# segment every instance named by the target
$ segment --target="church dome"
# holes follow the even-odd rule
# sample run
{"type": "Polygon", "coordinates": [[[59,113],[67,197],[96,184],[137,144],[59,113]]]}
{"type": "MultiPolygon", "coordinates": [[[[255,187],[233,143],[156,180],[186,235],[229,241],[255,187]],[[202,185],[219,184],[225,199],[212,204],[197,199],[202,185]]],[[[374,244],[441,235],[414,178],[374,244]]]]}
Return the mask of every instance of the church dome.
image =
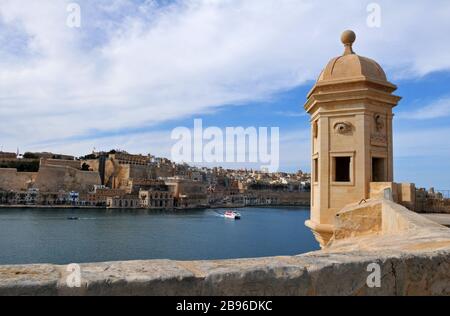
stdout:
{"type": "Polygon", "coordinates": [[[373,60],[365,57],[360,56],[354,53],[352,46],[356,39],[356,34],[352,31],[345,31],[342,35],[341,40],[345,48],[344,54],[331,60],[322,72],[318,80],[318,83],[328,81],[339,81],[355,79],[364,79],[387,82],[387,78],[385,73],[379,64],[373,60]]]}

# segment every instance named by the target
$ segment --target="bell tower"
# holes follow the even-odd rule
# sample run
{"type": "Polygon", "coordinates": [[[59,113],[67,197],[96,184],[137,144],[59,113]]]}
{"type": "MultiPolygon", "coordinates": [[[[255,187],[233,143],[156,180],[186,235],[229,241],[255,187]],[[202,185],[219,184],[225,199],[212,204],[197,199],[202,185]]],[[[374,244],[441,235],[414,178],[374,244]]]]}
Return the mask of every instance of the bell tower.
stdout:
{"type": "Polygon", "coordinates": [[[333,235],[334,218],[337,212],[345,206],[369,198],[371,182],[393,182],[393,155],[392,130],[393,108],[397,105],[401,98],[393,94],[397,87],[388,81],[385,73],[378,63],[370,59],[356,55],[352,47],[357,37],[353,31],[345,31],[340,39],[344,45],[344,55],[332,59],[321,73],[318,80],[308,95],[308,99],[304,107],[311,117],[312,152],[311,207],[311,219],[305,223],[312,231],[323,248],[333,235]]]}

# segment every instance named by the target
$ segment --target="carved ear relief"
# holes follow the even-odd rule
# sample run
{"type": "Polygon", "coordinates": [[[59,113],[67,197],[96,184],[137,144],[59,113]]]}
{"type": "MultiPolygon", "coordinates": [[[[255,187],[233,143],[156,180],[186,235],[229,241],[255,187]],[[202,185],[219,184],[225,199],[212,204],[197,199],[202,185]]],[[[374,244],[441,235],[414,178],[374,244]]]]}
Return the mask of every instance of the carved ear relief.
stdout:
{"type": "Polygon", "coordinates": [[[377,113],[374,116],[375,127],[377,132],[379,132],[383,130],[385,125],[384,119],[382,115],[377,113]]]}
{"type": "Polygon", "coordinates": [[[313,137],[316,138],[318,137],[318,122],[317,120],[313,122],[313,137]]]}
{"type": "Polygon", "coordinates": [[[348,122],[339,122],[335,124],[334,127],[335,132],[339,134],[346,134],[350,132],[352,132],[353,128],[352,124],[348,122]]]}

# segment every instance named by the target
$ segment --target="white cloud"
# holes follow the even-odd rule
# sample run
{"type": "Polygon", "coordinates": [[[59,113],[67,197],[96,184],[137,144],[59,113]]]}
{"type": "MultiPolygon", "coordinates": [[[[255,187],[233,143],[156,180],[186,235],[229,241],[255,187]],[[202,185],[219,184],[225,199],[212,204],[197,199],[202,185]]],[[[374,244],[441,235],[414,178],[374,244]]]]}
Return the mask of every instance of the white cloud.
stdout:
{"type": "MultiPolygon", "coordinates": [[[[400,131],[396,132],[394,136],[394,156],[398,158],[419,157],[437,157],[446,160],[450,160],[450,144],[446,139],[447,135],[450,135],[450,128],[446,127],[439,127],[435,128],[418,128],[414,130],[400,131]]],[[[422,168],[427,168],[427,166],[423,166],[422,168]]]]}
{"type": "Polygon", "coordinates": [[[170,158],[170,150],[173,143],[166,141],[171,139],[170,138],[171,131],[159,130],[158,131],[146,132],[135,134],[131,137],[128,135],[118,135],[99,138],[85,139],[69,142],[64,141],[45,144],[37,144],[26,149],[33,151],[53,151],[70,154],[76,156],[82,154],[86,154],[95,149],[97,151],[107,151],[113,149],[125,150],[137,154],[146,154],[150,153],[159,157],[166,157],[170,158]]]}
{"type": "Polygon", "coordinates": [[[424,187],[428,188],[433,187],[444,190],[449,189],[450,184],[448,172],[450,165],[450,144],[446,138],[450,133],[450,127],[429,127],[427,128],[419,128],[411,130],[403,130],[395,132],[394,139],[394,180],[397,182],[410,182],[415,183],[417,187],[424,187]]]}
{"type": "Polygon", "coordinates": [[[399,114],[399,118],[419,120],[426,120],[431,119],[442,118],[450,116],[450,98],[441,98],[427,105],[425,105],[419,109],[415,111],[405,112],[399,114]]]}
{"type": "MultiPolygon", "coordinates": [[[[0,135],[2,144],[12,149],[50,139],[67,138],[88,133],[95,129],[103,132],[117,129],[146,126],[205,112],[226,104],[253,101],[267,98],[273,93],[293,87],[315,78],[330,58],[341,53],[340,32],[348,27],[357,31],[359,37],[355,49],[359,53],[377,59],[395,77],[406,75],[420,76],[432,71],[450,69],[449,42],[443,40],[441,35],[450,33],[450,21],[446,15],[450,10],[449,1],[435,1],[431,7],[426,1],[379,1],[382,9],[382,28],[373,30],[366,26],[366,4],[352,1],[239,0],[196,0],[178,1],[161,7],[154,1],[143,1],[140,6],[130,6],[130,1],[78,1],[82,9],[82,29],[71,29],[66,26],[66,5],[69,1],[39,0],[0,0],[0,135]]],[[[66,144],[83,151],[78,140],[66,144]]]]}

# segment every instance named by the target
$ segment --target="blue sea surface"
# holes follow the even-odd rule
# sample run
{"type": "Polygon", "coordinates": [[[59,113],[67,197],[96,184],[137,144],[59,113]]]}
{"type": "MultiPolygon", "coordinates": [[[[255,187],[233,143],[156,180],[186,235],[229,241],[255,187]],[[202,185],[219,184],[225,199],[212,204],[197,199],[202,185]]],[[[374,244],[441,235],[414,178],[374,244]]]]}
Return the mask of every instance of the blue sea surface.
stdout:
{"type": "Polygon", "coordinates": [[[163,259],[186,260],[209,259],[224,259],[292,255],[318,250],[319,246],[310,231],[304,225],[304,221],[309,218],[309,208],[247,208],[238,210],[242,215],[242,220],[231,220],[222,217],[224,210],[201,210],[170,212],[158,212],[143,210],[34,209],[0,209],[0,264],[54,263],[59,264],[129,260],[163,259]],[[79,220],[68,220],[72,216],[79,220]]]}

